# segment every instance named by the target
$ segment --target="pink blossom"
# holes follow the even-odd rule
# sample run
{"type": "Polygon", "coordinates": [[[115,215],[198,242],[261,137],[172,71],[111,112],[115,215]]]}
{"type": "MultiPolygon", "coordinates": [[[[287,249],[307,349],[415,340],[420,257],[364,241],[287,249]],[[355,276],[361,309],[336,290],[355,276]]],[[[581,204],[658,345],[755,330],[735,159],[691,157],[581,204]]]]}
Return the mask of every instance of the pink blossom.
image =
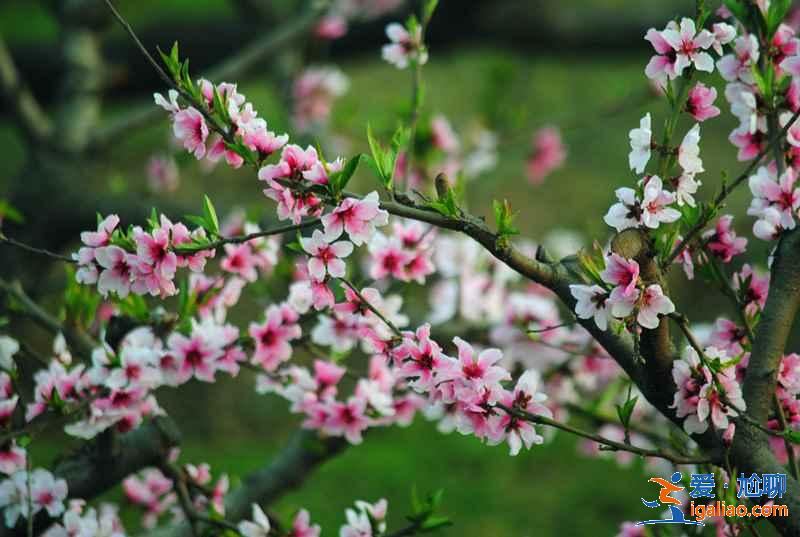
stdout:
{"type": "Polygon", "coordinates": [[[347,32],[347,22],[346,18],[335,14],[331,14],[322,18],[318,23],[314,32],[317,37],[328,40],[334,40],[343,37],[347,32]]]}
{"type": "MultiPolygon", "coordinates": [[[[540,379],[538,372],[534,370],[527,370],[519,378],[513,392],[505,391],[499,402],[506,407],[519,411],[551,418],[553,413],[542,403],[547,399],[545,395],[537,392],[540,379]]],[[[510,447],[510,455],[514,456],[518,454],[523,445],[528,449],[534,444],[540,444],[544,442],[544,438],[539,435],[532,424],[507,412],[503,412],[495,425],[497,431],[503,434],[510,447]]]]}
{"type": "Polygon", "coordinates": [[[134,228],[134,240],[136,244],[137,251],[137,255],[140,261],[150,265],[152,271],[165,279],[170,280],[174,278],[178,263],[178,259],[176,254],[170,250],[170,236],[171,226],[168,221],[162,221],[162,226],[155,229],[150,233],[146,233],[140,228],[134,228]]]}
{"type": "Polygon", "coordinates": [[[534,133],[533,148],[527,160],[527,173],[529,181],[533,184],[541,184],[546,176],[556,169],[562,166],[566,158],[566,150],[562,143],[560,132],[556,127],[545,127],[534,133]]]}
{"type": "Polygon", "coordinates": [[[307,131],[316,126],[324,126],[327,122],[335,101],[346,93],[349,87],[349,80],[340,70],[334,67],[311,67],[303,71],[293,84],[292,93],[294,106],[292,119],[296,127],[301,131],[307,131]]]}
{"type": "Polygon", "coordinates": [[[615,253],[611,253],[606,259],[606,268],[601,274],[601,278],[607,283],[613,285],[623,287],[622,294],[627,295],[634,291],[639,279],[639,264],[634,260],[629,260],[622,257],[615,253]]]}
{"type": "Polygon", "coordinates": [[[345,402],[336,402],[332,403],[329,417],[325,423],[325,431],[332,435],[343,436],[352,444],[356,445],[361,443],[363,439],[362,434],[369,426],[369,420],[365,414],[366,408],[366,400],[358,397],[351,397],[345,402]]]}
{"type": "Polygon", "coordinates": [[[771,53],[773,53],[772,62],[778,67],[777,71],[779,76],[781,75],[780,67],[784,59],[797,55],[800,50],[800,42],[795,36],[795,30],[790,26],[783,23],[779,25],[777,30],[773,36],[771,44],[772,48],[771,53]]]}
{"type": "Polygon", "coordinates": [[[2,451],[0,451],[0,473],[7,475],[11,475],[18,471],[26,468],[27,462],[27,454],[25,450],[12,442],[9,446],[2,451]]]}
{"type": "Polygon", "coordinates": [[[57,479],[49,471],[39,468],[37,468],[30,473],[30,499],[34,514],[44,509],[50,517],[57,517],[64,512],[64,502],[67,497],[67,482],[63,479],[57,479]]]}
{"type": "Polygon", "coordinates": [[[159,93],[154,93],[153,95],[155,103],[166,111],[173,115],[181,111],[177,101],[179,94],[176,90],[172,89],[168,91],[168,99],[166,99],[159,93]]]}
{"type": "Polygon", "coordinates": [[[676,201],[674,194],[664,190],[661,179],[657,176],[652,176],[644,178],[645,182],[642,201],[637,200],[636,190],[625,187],[617,189],[616,194],[619,202],[610,208],[603,220],[610,226],[614,227],[619,231],[632,227],[636,227],[640,225],[654,229],[658,228],[661,223],[670,223],[679,219],[681,215],[679,211],[668,206],[676,201]]]}
{"type": "Polygon", "coordinates": [[[206,141],[209,134],[209,130],[204,117],[198,110],[191,106],[174,114],[174,118],[173,129],[175,137],[182,141],[184,148],[195,156],[198,160],[204,157],[206,153],[206,141]]]}
{"type": "Polygon", "coordinates": [[[263,324],[251,323],[248,331],[255,343],[255,351],[253,355],[253,362],[259,364],[267,371],[274,371],[280,364],[291,357],[292,351],[290,341],[299,338],[301,334],[300,326],[296,324],[296,315],[292,312],[291,316],[286,316],[290,309],[284,307],[272,306],[266,310],[266,318],[263,324]]]}
{"type": "Polygon", "coordinates": [[[211,162],[216,163],[223,158],[225,159],[228,165],[235,169],[239,168],[243,165],[244,161],[243,157],[235,151],[227,147],[225,141],[220,134],[216,134],[212,140],[210,148],[207,153],[207,159],[211,162]]]}
{"type": "Polygon", "coordinates": [[[781,214],[775,207],[769,207],[761,213],[760,218],[754,223],[753,230],[753,234],[758,238],[767,241],[773,241],[778,239],[784,230],[782,226],[782,219],[781,214]]]}
{"type": "Polygon", "coordinates": [[[585,285],[574,284],[570,286],[570,291],[572,295],[576,300],[575,313],[580,319],[594,319],[595,323],[600,330],[606,330],[608,326],[608,322],[611,316],[607,303],[609,296],[607,291],[598,285],[589,286],[585,285]]]}
{"type": "Polygon", "coordinates": [[[324,234],[319,230],[314,230],[310,238],[300,237],[300,243],[304,251],[310,255],[308,262],[308,273],[317,282],[324,281],[327,275],[333,278],[344,278],[346,271],[346,265],[343,259],[349,256],[353,250],[353,244],[347,241],[331,242],[327,241],[324,234]]]}
{"type": "Polygon", "coordinates": [[[259,170],[258,178],[268,183],[269,187],[264,190],[265,195],[278,202],[278,217],[282,220],[291,218],[295,223],[299,223],[303,216],[316,216],[322,211],[321,202],[312,192],[302,194],[293,192],[290,187],[280,182],[300,182],[304,181],[303,172],[311,170],[315,164],[319,161],[316,150],[310,146],[305,150],[294,144],[284,147],[280,161],[276,164],[266,165],[259,170]]]}
{"type": "Polygon", "coordinates": [[[147,169],[148,184],[151,190],[156,193],[168,192],[172,192],[176,191],[179,185],[179,169],[174,159],[169,156],[164,156],[154,155],[148,160],[147,169]]]}
{"type": "Polygon", "coordinates": [[[319,537],[321,529],[319,525],[310,525],[310,515],[308,511],[304,509],[300,509],[296,515],[289,532],[288,537],[319,537]]]}
{"type": "Polygon", "coordinates": [[[685,110],[697,120],[701,122],[719,115],[721,111],[713,104],[717,96],[717,92],[715,88],[710,88],[701,83],[697,83],[689,92],[685,110]]]}
{"type": "Polygon", "coordinates": [[[406,265],[411,263],[411,259],[407,252],[403,249],[399,242],[380,233],[376,232],[369,244],[370,258],[370,266],[369,273],[371,278],[375,280],[379,280],[390,276],[401,281],[409,281],[406,271],[406,265]]]}
{"type": "Polygon", "coordinates": [[[433,117],[431,121],[431,125],[432,145],[436,148],[446,153],[457,153],[460,148],[460,143],[456,134],[447,118],[440,114],[433,117]]]}
{"type": "Polygon", "coordinates": [[[680,23],[680,28],[668,27],[660,33],[663,38],[677,53],[674,66],[675,75],[680,76],[685,68],[693,64],[698,71],[713,72],[714,64],[712,57],[702,50],[708,49],[714,42],[714,35],[704,29],[697,32],[694,21],[689,18],[683,18],[680,23]]]}
{"type": "MultiPolygon", "coordinates": [[[[757,37],[752,34],[748,34],[736,38],[734,42],[734,52],[723,57],[716,63],[722,77],[729,82],[733,82],[740,80],[747,84],[754,84],[754,80],[752,72],[752,66],[758,61],[759,55],[759,47],[757,37]]],[[[786,64],[789,60],[785,60],[781,65],[782,68],[787,69],[786,64]]]]}
{"type": "MultiPolygon", "coordinates": [[[[677,70],[677,55],[675,49],[665,37],[663,31],[659,32],[654,28],[650,28],[645,35],[644,39],[650,42],[655,50],[656,54],[652,56],[645,70],[646,77],[655,80],[675,79],[680,74],[677,70]]],[[[678,25],[674,21],[670,21],[666,29],[678,30],[678,25]]]]}
{"type": "Polygon", "coordinates": [[[385,225],[388,221],[388,213],[381,208],[377,192],[373,191],[360,200],[353,198],[346,198],[330,213],[323,216],[322,221],[324,227],[326,240],[332,241],[341,236],[343,230],[347,232],[351,241],[358,246],[368,242],[374,233],[376,227],[385,225]]]}
{"type": "Polygon", "coordinates": [[[430,338],[430,324],[424,324],[417,329],[415,335],[405,337],[402,345],[395,355],[401,360],[398,375],[410,380],[409,386],[420,392],[429,392],[435,387],[435,375],[452,366],[452,360],[443,354],[438,344],[430,338]]]}
{"type": "Polygon", "coordinates": [[[664,294],[659,284],[653,284],[646,287],[642,293],[637,316],[637,323],[644,328],[653,329],[657,328],[660,322],[659,315],[665,315],[675,312],[675,307],[671,300],[664,294]]]}
{"type": "Polygon", "coordinates": [[[752,160],[763,150],[766,145],[765,135],[760,131],[750,132],[747,126],[744,125],[731,132],[729,139],[732,144],[739,148],[737,159],[740,161],[752,160]]]}
{"type": "Polygon", "coordinates": [[[778,382],[781,387],[790,393],[795,395],[800,393],[800,355],[793,353],[783,356],[778,374],[778,382]]]}
{"type": "MultiPolygon", "coordinates": [[[[728,416],[735,416],[735,410],[722,401],[715,382],[720,383],[727,399],[739,410],[745,410],[745,405],[740,388],[730,369],[726,369],[716,374],[716,382],[708,369],[701,364],[697,353],[692,347],[687,347],[686,360],[675,360],[673,367],[673,379],[678,387],[673,404],[677,417],[685,417],[684,428],[688,434],[704,433],[707,429],[709,416],[713,425],[719,429],[726,429],[729,424],[728,416]]],[[[729,360],[723,351],[712,347],[705,349],[705,354],[711,359],[718,359],[723,363],[729,360]]]]}
{"type": "Polygon", "coordinates": [[[268,537],[271,532],[271,527],[269,519],[258,504],[252,503],[252,521],[248,520],[241,521],[237,527],[239,532],[245,537],[268,537]]]}
{"type": "Polygon", "coordinates": [[[124,298],[130,293],[131,282],[133,278],[133,267],[139,261],[136,257],[126,252],[121,248],[117,246],[105,246],[96,249],[94,253],[96,261],[101,269],[97,282],[98,292],[105,297],[110,292],[115,292],[120,298],[124,298]]]}
{"type": "Polygon", "coordinates": [[[640,174],[643,173],[651,155],[652,143],[651,116],[648,113],[640,119],[640,127],[630,130],[629,135],[631,150],[629,154],[629,168],[640,174]]]}
{"type": "Polygon", "coordinates": [[[219,266],[225,271],[240,276],[246,281],[253,282],[257,280],[258,276],[256,261],[251,247],[248,243],[236,244],[225,244],[224,247],[226,254],[219,266]]]}
{"type": "Polygon", "coordinates": [[[223,355],[222,350],[214,347],[199,333],[195,333],[189,338],[177,332],[172,332],[167,342],[171,356],[176,360],[177,376],[176,382],[180,384],[187,381],[193,376],[204,382],[214,382],[215,361],[223,355]]]}
{"type": "Polygon", "coordinates": [[[428,59],[428,54],[422,42],[421,27],[417,26],[414,35],[413,35],[399,23],[391,23],[386,26],[386,35],[390,39],[390,43],[383,46],[382,51],[382,58],[399,69],[405,69],[412,62],[424,65],[428,59]]]}
{"type": "Polygon", "coordinates": [[[730,263],[733,256],[738,255],[745,252],[747,244],[747,239],[743,237],[738,237],[732,227],[733,215],[723,215],[718,220],[714,230],[706,231],[703,235],[709,250],[724,263],[730,263]]]}
{"type": "Polygon", "coordinates": [[[748,264],[744,264],[739,272],[734,274],[732,284],[733,288],[741,294],[746,312],[750,315],[754,315],[765,307],[769,289],[769,274],[760,274],[756,271],[748,264]]]}
{"type": "Polygon", "coordinates": [[[494,402],[501,393],[500,381],[510,380],[509,372],[496,364],[502,359],[502,352],[498,349],[486,349],[477,353],[470,344],[457,336],[453,341],[458,349],[458,362],[441,373],[440,380],[451,380],[458,381],[464,388],[466,393],[480,393],[485,389],[490,393],[489,401],[494,402]]]}
{"type": "Polygon", "coordinates": [[[623,522],[620,527],[620,530],[615,537],[646,537],[645,525],[639,525],[632,522],[623,522]]]}
{"type": "Polygon", "coordinates": [[[795,225],[795,215],[800,206],[800,189],[796,188],[797,173],[792,169],[787,169],[777,181],[774,173],[764,167],[760,167],[755,175],[751,176],[748,181],[750,189],[753,195],[753,199],[747,213],[760,218],[764,216],[766,209],[772,208],[779,212],[781,229],[793,229],[795,225]]]}
{"type": "Polygon", "coordinates": [[[743,345],[747,340],[747,332],[732,321],[724,318],[718,318],[715,323],[712,331],[709,337],[709,344],[724,351],[731,356],[738,356],[744,352],[743,345]]]}
{"type": "Polygon", "coordinates": [[[723,45],[726,45],[733,41],[736,37],[736,28],[726,23],[714,23],[712,27],[714,39],[712,46],[718,55],[722,56],[723,52],[723,45]]]}
{"type": "Polygon", "coordinates": [[[288,134],[277,135],[273,132],[268,130],[266,122],[262,119],[256,118],[246,124],[241,126],[242,140],[245,145],[250,149],[258,152],[261,158],[265,158],[285,146],[288,141],[288,134]]]}

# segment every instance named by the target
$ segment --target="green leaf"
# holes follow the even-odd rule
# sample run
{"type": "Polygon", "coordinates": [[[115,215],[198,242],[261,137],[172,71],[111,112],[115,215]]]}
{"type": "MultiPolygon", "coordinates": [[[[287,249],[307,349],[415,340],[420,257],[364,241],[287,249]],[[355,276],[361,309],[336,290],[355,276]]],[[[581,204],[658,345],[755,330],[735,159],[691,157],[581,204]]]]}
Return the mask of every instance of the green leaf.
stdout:
{"type": "Polygon", "coordinates": [[[493,200],[493,207],[498,233],[500,237],[515,235],[519,234],[519,230],[513,225],[513,220],[515,216],[511,211],[510,206],[506,199],[502,203],[496,200],[493,200]]]}
{"type": "Polygon", "coordinates": [[[441,488],[433,492],[429,497],[429,503],[431,508],[435,510],[441,503],[444,495],[445,489],[441,488]]]}
{"type": "Polygon", "coordinates": [[[786,16],[792,4],[792,0],[772,0],[767,14],[767,36],[769,40],[773,37],[779,26],[786,16]]]}
{"type": "Polygon", "coordinates": [[[332,173],[329,178],[329,181],[333,189],[335,194],[337,194],[343,191],[356,171],[363,155],[361,154],[357,154],[348,159],[341,171],[332,173]]]}
{"type": "Polygon", "coordinates": [[[212,233],[217,236],[219,235],[219,223],[217,215],[214,207],[208,195],[204,195],[204,204],[203,209],[205,218],[208,225],[207,231],[212,233]]]}
{"type": "Polygon", "coordinates": [[[432,17],[438,5],[438,0],[426,0],[423,10],[423,20],[425,25],[427,25],[432,17]]]}
{"type": "Polygon", "coordinates": [[[412,512],[415,516],[421,513],[423,508],[421,501],[420,501],[417,489],[416,484],[413,484],[411,490],[411,500],[412,512]]]}
{"type": "Polygon", "coordinates": [[[213,105],[214,111],[222,120],[226,124],[231,123],[230,118],[228,112],[227,102],[227,98],[223,99],[224,98],[220,95],[216,86],[213,86],[213,105]]]}
{"type": "Polygon", "coordinates": [[[152,229],[158,228],[159,226],[159,219],[157,211],[155,207],[152,207],[150,215],[148,219],[148,223],[152,229]]]}
{"type": "Polygon", "coordinates": [[[204,217],[196,215],[184,215],[184,219],[189,222],[201,228],[205,229],[207,225],[206,220],[204,217]]]}
{"type": "Polygon", "coordinates": [[[789,429],[785,429],[782,434],[784,438],[795,444],[800,444],[800,431],[789,429]]]}
{"type": "Polygon", "coordinates": [[[391,189],[394,164],[396,156],[396,150],[388,149],[384,149],[379,142],[375,139],[370,125],[368,123],[367,132],[368,141],[372,157],[372,167],[376,172],[385,188],[391,189]]]}
{"type": "Polygon", "coordinates": [[[743,0],[723,0],[724,4],[739,21],[744,23],[749,18],[747,8],[743,0]]]}
{"type": "Polygon", "coordinates": [[[24,218],[21,212],[18,210],[7,201],[3,199],[0,199],[0,221],[7,220],[20,224],[24,223],[24,218]]]}
{"type": "Polygon", "coordinates": [[[445,527],[451,526],[453,523],[448,517],[442,516],[429,516],[422,524],[420,529],[422,533],[426,533],[436,531],[445,527]]]}
{"type": "Polygon", "coordinates": [[[636,404],[638,400],[638,396],[634,396],[626,401],[621,405],[616,405],[617,413],[621,423],[626,430],[629,427],[631,416],[636,404]]]}
{"type": "Polygon", "coordinates": [[[177,65],[179,62],[179,45],[177,40],[174,42],[170,52],[170,58],[173,63],[177,65]]]}
{"type": "Polygon", "coordinates": [[[179,81],[180,75],[180,63],[178,49],[178,42],[175,41],[172,47],[169,55],[165,54],[160,48],[157,49],[165,66],[166,66],[170,74],[175,81],[179,81]]]}
{"type": "Polygon", "coordinates": [[[429,206],[444,216],[455,218],[459,217],[459,209],[454,196],[452,189],[448,189],[444,197],[438,199],[430,202],[429,206]]]}

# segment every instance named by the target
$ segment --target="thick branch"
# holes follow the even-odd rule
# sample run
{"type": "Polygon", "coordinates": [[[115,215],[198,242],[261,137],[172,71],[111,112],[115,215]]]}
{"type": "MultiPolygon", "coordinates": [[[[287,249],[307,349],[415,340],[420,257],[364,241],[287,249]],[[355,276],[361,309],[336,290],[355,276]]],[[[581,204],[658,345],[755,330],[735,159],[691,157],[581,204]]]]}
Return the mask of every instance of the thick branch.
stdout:
{"type": "MultiPolygon", "coordinates": [[[[343,438],[320,438],[315,431],[301,430],[293,435],[287,444],[274,460],[262,468],[252,473],[244,479],[242,485],[229,493],[225,501],[225,517],[228,522],[235,523],[250,516],[252,503],[267,506],[289,491],[301,485],[310,474],[322,463],[341,452],[348,445],[343,438]]],[[[191,537],[191,529],[188,523],[164,528],[148,533],[148,537],[191,537]]]]}
{"type": "MultiPolygon", "coordinates": [[[[78,452],[60,461],[53,470],[56,477],[66,479],[68,488],[68,494],[70,498],[92,499],[108,490],[129,475],[149,466],[157,465],[167,454],[170,449],[178,445],[180,441],[180,433],[171,418],[159,417],[133,431],[120,436],[109,445],[99,441],[88,444],[78,452]]],[[[20,536],[26,534],[22,523],[16,528],[0,528],[0,537],[20,536]]],[[[43,513],[35,519],[37,530],[45,529],[50,519],[43,513]]]]}
{"type": "Polygon", "coordinates": [[[0,92],[9,107],[16,116],[18,124],[27,137],[36,142],[42,142],[52,133],[52,122],[35,98],[20,76],[16,68],[11,55],[4,40],[0,36],[0,92]]]}
{"type": "Polygon", "coordinates": [[[0,278],[0,291],[4,292],[15,301],[21,312],[47,331],[54,335],[63,334],[70,348],[85,359],[90,359],[93,350],[98,346],[84,332],[67,324],[63,324],[55,317],[46,311],[28,296],[17,282],[12,283],[0,278]]]}
{"type": "Polygon", "coordinates": [[[772,406],[772,397],[776,388],[776,377],[787,340],[800,304],[800,233],[796,230],[784,235],[779,242],[772,265],[769,294],[757,328],[743,386],[743,393],[748,413],[759,423],[765,423],[772,406]]]}

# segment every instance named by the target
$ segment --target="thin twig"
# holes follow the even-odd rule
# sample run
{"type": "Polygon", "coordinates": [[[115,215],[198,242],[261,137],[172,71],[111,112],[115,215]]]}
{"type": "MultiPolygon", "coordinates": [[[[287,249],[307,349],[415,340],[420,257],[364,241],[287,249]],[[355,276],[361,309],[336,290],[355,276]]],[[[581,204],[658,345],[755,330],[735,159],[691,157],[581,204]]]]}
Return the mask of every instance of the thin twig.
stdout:
{"type": "Polygon", "coordinates": [[[240,244],[260,238],[301,230],[318,225],[320,222],[320,218],[313,218],[297,224],[284,225],[244,235],[222,238],[216,241],[205,244],[191,245],[175,245],[172,250],[182,254],[188,254],[206,250],[216,249],[227,244],[240,244]]]}
{"type": "Polygon", "coordinates": [[[202,533],[199,525],[204,524],[235,532],[236,534],[241,535],[237,525],[229,521],[222,518],[214,518],[195,510],[189,490],[189,482],[184,471],[173,464],[163,460],[159,466],[163,473],[173,481],[174,486],[179,502],[181,509],[189,522],[194,536],[199,537],[202,533]]]}
{"type": "Polygon", "coordinates": [[[111,0],[105,0],[106,5],[108,6],[112,14],[132,39],[137,47],[144,56],[149,64],[153,67],[158,75],[167,85],[175,90],[187,101],[202,114],[206,121],[223,137],[226,142],[234,143],[235,141],[230,131],[226,128],[219,126],[217,120],[209,113],[205,104],[197,101],[168,75],[144,46],[130,25],[115,8],[111,0]]]}
{"type": "Polygon", "coordinates": [[[54,335],[63,334],[69,346],[79,355],[88,359],[98,344],[84,332],[78,328],[63,324],[55,317],[41,307],[26,294],[19,282],[9,282],[0,277],[0,290],[6,293],[15,300],[17,305],[21,308],[21,312],[26,315],[40,326],[54,335]]]}
{"type": "Polygon", "coordinates": [[[373,313],[398,337],[402,337],[402,333],[396,325],[385,317],[376,307],[369,302],[355,286],[355,285],[345,278],[339,278],[339,280],[349,287],[362,303],[373,313]]]}
{"type": "Polygon", "coordinates": [[[531,423],[548,426],[597,442],[613,450],[630,452],[645,457],[652,457],[665,459],[675,464],[711,464],[711,460],[707,458],[688,457],[668,451],[644,448],[615,441],[610,439],[546,417],[499,404],[495,406],[501,409],[513,416],[531,423]]]}
{"type": "Polygon", "coordinates": [[[32,253],[49,257],[61,261],[74,264],[78,261],[68,256],[67,256],[53,252],[49,250],[32,246],[13,239],[5,235],[0,232],[0,244],[8,244],[32,253]]]}
{"type": "MultiPolygon", "coordinates": [[[[797,119],[800,118],[800,109],[798,109],[775,137],[771,138],[766,146],[737,178],[732,183],[723,185],[721,190],[713,201],[713,207],[719,207],[722,203],[731,193],[735,189],[748,178],[761,162],[788,132],[797,119]]],[[[708,223],[710,219],[708,217],[704,217],[694,226],[687,232],[683,239],[674,249],[664,263],[664,267],[668,268],[673,262],[683,251],[694,238],[708,223]]]]}

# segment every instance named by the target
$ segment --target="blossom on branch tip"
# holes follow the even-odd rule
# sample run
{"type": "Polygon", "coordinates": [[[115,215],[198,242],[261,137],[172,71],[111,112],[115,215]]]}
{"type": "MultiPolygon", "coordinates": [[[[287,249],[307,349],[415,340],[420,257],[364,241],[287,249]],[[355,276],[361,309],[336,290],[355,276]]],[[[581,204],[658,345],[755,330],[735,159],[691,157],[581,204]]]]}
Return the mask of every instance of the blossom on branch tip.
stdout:
{"type": "Polygon", "coordinates": [[[422,26],[416,25],[413,34],[401,24],[395,22],[387,25],[385,31],[391,43],[384,45],[382,49],[382,58],[399,69],[405,69],[412,61],[423,66],[428,60],[428,53],[422,41],[422,26]]]}

